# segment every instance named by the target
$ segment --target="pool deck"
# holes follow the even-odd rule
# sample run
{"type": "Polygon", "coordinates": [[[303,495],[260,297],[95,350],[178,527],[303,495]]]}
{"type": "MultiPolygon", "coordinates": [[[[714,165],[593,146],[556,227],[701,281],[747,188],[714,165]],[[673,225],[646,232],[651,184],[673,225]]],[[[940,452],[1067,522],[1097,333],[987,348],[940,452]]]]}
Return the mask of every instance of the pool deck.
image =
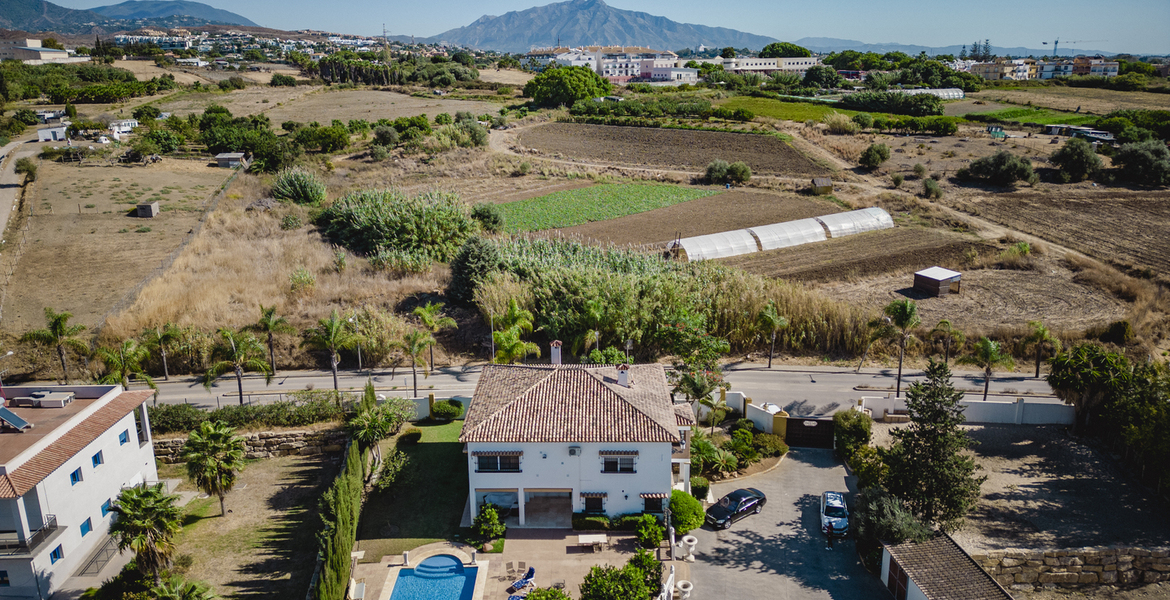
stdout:
{"type": "Polygon", "coordinates": [[[376,592],[378,600],[390,600],[400,571],[404,568],[411,568],[429,557],[444,554],[456,557],[467,567],[475,567],[477,571],[472,600],[483,600],[491,561],[483,559],[482,553],[476,555],[476,561],[473,565],[471,555],[475,550],[469,546],[448,542],[439,542],[421,546],[409,552],[410,565],[403,565],[401,555],[386,555],[379,564],[360,565],[354,575],[357,580],[365,580],[367,584],[367,598],[373,599],[376,592]],[[386,571],[379,590],[372,589],[378,582],[378,574],[382,571],[386,571]]]}

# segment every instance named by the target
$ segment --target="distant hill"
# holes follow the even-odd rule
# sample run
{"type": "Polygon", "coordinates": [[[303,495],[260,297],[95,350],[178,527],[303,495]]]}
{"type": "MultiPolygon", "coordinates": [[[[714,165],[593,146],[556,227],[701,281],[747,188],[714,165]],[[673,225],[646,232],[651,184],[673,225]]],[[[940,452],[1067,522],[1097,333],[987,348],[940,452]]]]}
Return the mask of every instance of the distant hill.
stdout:
{"type": "Polygon", "coordinates": [[[69,9],[41,0],[0,0],[0,27],[31,32],[57,30],[71,31],[87,27],[91,28],[101,21],[105,21],[106,17],[91,11],[69,9]]]}
{"type": "Polygon", "coordinates": [[[679,23],[666,18],[645,13],[611,8],[602,0],[570,0],[497,16],[485,15],[468,26],[450,30],[427,39],[426,42],[441,42],[481,49],[511,52],[525,52],[538,47],[565,46],[605,45],[640,46],[663,50],[676,50],[699,45],[759,49],[777,39],[729,29],[679,23]]]}
{"type": "Polygon", "coordinates": [[[92,8],[91,10],[111,19],[146,19],[176,16],[188,16],[215,22],[247,26],[258,26],[256,23],[238,14],[197,2],[186,0],[131,0],[119,4],[92,8]]]}
{"type": "MultiPolygon", "coordinates": [[[[913,56],[925,51],[928,55],[949,54],[959,56],[963,48],[962,45],[935,47],[894,43],[867,43],[854,40],[816,37],[807,37],[793,42],[816,53],[826,53],[853,50],[860,52],[873,52],[881,54],[888,52],[899,51],[913,56]]],[[[992,51],[999,56],[1045,56],[1051,54],[1052,48],[1038,49],[1030,49],[1022,47],[999,47],[992,45],[992,51]]],[[[1090,55],[1102,55],[1109,56],[1116,53],[1093,50],[1060,47],[1059,52],[1061,56],[1090,55]]]]}

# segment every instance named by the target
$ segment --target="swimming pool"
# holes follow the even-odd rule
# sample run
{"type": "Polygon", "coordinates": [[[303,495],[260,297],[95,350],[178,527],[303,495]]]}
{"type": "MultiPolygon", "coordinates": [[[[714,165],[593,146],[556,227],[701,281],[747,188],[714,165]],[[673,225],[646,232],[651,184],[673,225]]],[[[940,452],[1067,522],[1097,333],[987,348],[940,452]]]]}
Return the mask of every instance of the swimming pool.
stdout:
{"type": "Polygon", "coordinates": [[[424,560],[414,568],[407,568],[400,570],[392,592],[391,600],[471,600],[474,590],[477,571],[477,567],[464,567],[460,559],[450,555],[435,555],[424,560]]]}

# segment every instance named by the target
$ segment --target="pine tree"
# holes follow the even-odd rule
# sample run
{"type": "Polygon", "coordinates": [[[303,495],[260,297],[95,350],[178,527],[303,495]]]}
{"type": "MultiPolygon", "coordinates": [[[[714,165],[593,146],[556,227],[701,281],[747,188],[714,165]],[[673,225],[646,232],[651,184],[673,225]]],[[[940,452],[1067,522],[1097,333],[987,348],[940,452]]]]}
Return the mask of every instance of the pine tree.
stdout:
{"type": "Polygon", "coordinates": [[[964,421],[964,408],[960,403],[964,393],[955,390],[951,382],[951,373],[947,365],[932,360],[926,370],[926,381],[913,383],[908,389],[906,403],[911,423],[908,427],[891,432],[896,441],[889,451],[885,461],[889,469],[886,480],[888,490],[902,501],[922,522],[934,525],[945,531],[953,531],[961,525],[965,516],[974,506],[979,496],[980,487],[987,477],[974,475],[980,467],[964,452],[972,445],[968,435],[959,427],[964,421]]]}

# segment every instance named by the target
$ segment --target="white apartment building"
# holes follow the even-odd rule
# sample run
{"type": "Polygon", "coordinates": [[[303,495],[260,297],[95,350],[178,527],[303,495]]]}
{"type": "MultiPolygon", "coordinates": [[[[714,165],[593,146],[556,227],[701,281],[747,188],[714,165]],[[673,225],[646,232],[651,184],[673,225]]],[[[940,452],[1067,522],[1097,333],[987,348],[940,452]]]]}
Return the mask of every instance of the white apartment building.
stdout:
{"type": "Polygon", "coordinates": [[[1043,80],[1057,77],[1072,76],[1074,67],[1072,61],[1042,61],[1037,63],[1037,78],[1043,80]]]}
{"type": "Polygon", "coordinates": [[[11,386],[3,389],[6,407],[0,410],[0,598],[39,600],[48,598],[104,544],[113,514],[109,509],[123,488],[158,480],[146,407],[151,390],[125,392],[121,386],[11,386]]]}
{"type": "Polygon", "coordinates": [[[674,405],[661,364],[606,366],[560,365],[559,348],[555,342],[552,365],[489,365],[483,368],[459,438],[466,445],[472,514],[487,502],[515,511],[519,527],[568,527],[573,511],[613,515],[638,512],[661,513],[673,488],[689,491],[690,471],[689,436],[694,417],[688,404],[674,405]]]}

